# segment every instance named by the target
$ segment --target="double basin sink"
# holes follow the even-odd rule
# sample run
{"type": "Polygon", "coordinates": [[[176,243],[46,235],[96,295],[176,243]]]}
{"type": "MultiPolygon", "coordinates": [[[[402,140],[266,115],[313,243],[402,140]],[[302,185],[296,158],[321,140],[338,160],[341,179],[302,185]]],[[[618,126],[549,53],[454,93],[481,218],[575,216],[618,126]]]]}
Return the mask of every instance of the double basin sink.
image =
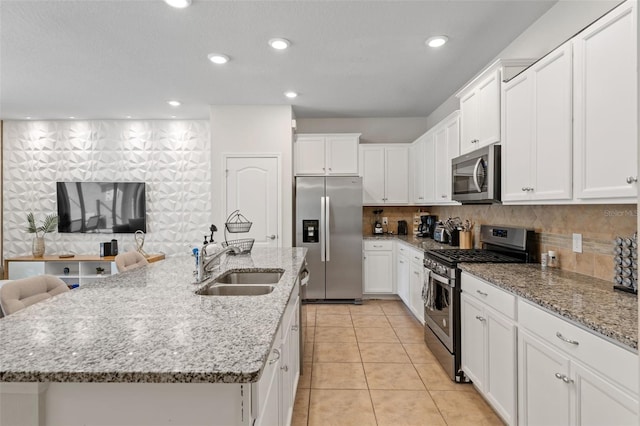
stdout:
{"type": "Polygon", "coordinates": [[[244,270],[231,270],[226,272],[196,292],[196,294],[206,296],[255,296],[268,294],[272,292],[275,288],[274,284],[278,283],[284,272],[282,269],[259,269],[255,270],[249,269],[244,270]]]}

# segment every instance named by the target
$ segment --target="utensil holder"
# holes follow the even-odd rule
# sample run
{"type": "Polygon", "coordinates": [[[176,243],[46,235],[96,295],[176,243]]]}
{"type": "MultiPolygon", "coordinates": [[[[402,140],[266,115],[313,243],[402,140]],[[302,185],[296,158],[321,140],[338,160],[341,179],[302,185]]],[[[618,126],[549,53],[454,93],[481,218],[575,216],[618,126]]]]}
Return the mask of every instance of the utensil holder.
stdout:
{"type": "Polygon", "coordinates": [[[471,231],[460,231],[459,234],[459,245],[460,249],[472,249],[473,247],[473,235],[471,231]]]}

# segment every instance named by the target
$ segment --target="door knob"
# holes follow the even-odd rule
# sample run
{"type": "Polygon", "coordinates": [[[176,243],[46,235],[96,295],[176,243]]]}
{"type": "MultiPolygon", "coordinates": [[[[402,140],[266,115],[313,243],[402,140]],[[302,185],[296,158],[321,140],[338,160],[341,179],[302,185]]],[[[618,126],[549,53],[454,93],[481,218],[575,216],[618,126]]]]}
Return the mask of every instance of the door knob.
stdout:
{"type": "Polygon", "coordinates": [[[268,235],[265,237],[272,240],[276,239],[276,235],[272,234],[273,235],[268,235]]]}
{"type": "Polygon", "coordinates": [[[626,178],[626,182],[629,184],[636,182],[637,182],[637,177],[630,176],[626,178]]]}

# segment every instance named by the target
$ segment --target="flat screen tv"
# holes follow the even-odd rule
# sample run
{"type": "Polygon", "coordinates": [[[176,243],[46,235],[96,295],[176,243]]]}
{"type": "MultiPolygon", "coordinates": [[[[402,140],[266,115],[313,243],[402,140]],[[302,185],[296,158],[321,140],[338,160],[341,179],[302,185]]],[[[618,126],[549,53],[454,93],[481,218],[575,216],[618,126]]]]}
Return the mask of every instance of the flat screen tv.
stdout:
{"type": "Polygon", "coordinates": [[[139,230],[146,232],[146,218],[145,183],[139,182],[57,182],[58,232],[63,233],[133,233],[139,230]]]}

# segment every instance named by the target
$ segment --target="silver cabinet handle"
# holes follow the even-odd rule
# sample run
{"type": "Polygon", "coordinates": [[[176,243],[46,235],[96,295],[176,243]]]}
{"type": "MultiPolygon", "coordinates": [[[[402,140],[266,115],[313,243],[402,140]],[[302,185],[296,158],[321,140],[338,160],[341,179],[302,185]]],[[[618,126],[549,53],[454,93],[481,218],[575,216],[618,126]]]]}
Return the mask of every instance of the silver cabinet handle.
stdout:
{"type": "Polygon", "coordinates": [[[415,259],[419,261],[424,259],[419,258],[421,257],[414,256],[414,260],[415,259]]]}
{"type": "Polygon", "coordinates": [[[329,171],[332,171],[332,168],[330,166],[329,171]]]}
{"type": "Polygon", "coordinates": [[[579,344],[579,342],[577,341],[565,338],[560,332],[556,332],[556,337],[565,342],[571,344],[578,346],[579,344]]]}
{"type": "Polygon", "coordinates": [[[555,376],[556,378],[561,380],[563,377],[563,375],[559,373],[555,373],[555,376]]]}
{"type": "Polygon", "coordinates": [[[292,331],[298,331],[298,325],[293,325],[292,327],[292,331]]]}
{"type": "Polygon", "coordinates": [[[637,177],[631,176],[630,176],[626,178],[626,182],[629,184],[636,182],[637,182],[637,177]]]}
{"type": "Polygon", "coordinates": [[[279,360],[281,356],[280,350],[278,349],[273,349],[273,351],[276,355],[276,357],[268,361],[270,365],[273,364],[279,360]]]}
{"type": "Polygon", "coordinates": [[[443,194],[442,196],[441,194],[441,198],[447,198],[447,195],[443,194]]]}
{"type": "Polygon", "coordinates": [[[575,380],[568,378],[565,374],[562,378],[563,382],[567,383],[568,384],[575,382],[573,381],[575,380]]]}
{"type": "Polygon", "coordinates": [[[477,293],[483,296],[488,296],[488,293],[483,292],[479,290],[476,290],[477,293]]]}
{"type": "Polygon", "coordinates": [[[277,239],[276,238],[276,235],[272,234],[273,235],[267,235],[266,238],[273,240],[277,239]]]}
{"type": "Polygon", "coordinates": [[[477,319],[482,322],[486,321],[486,319],[480,316],[476,316],[476,320],[477,319]]]}
{"type": "Polygon", "coordinates": [[[419,272],[415,271],[413,272],[414,274],[419,276],[420,275],[419,272]]]}
{"type": "Polygon", "coordinates": [[[288,366],[286,365],[282,365],[284,366],[280,367],[284,372],[288,372],[288,366]]]}
{"type": "Polygon", "coordinates": [[[380,245],[375,245],[374,243],[373,247],[376,248],[381,248],[384,246],[380,245]]]}
{"type": "Polygon", "coordinates": [[[528,190],[527,189],[526,187],[522,187],[522,191],[524,192],[528,190]]]}
{"type": "Polygon", "coordinates": [[[404,261],[400,260],[399,259],[399,263],[404,264],[404,261]]]}

